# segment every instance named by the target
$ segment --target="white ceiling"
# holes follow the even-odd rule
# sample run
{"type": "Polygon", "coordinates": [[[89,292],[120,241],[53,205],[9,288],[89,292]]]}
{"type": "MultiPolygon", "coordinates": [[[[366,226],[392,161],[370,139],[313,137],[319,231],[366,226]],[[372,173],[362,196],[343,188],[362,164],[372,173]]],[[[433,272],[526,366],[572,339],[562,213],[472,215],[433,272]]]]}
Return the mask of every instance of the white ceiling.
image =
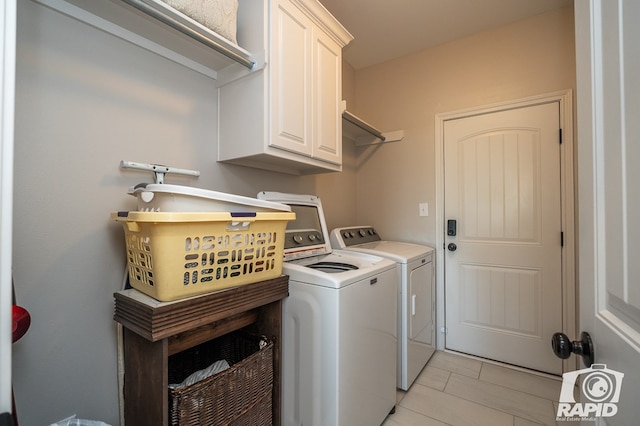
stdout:
{"type": "Polygon", "coordinates": [[[344,59],[356,69],[362,68],[415,52],[522,19],[572,4],[574,0],[320,0],[323,4],[345,27],[355,38],[343,51],[344,59]]]}

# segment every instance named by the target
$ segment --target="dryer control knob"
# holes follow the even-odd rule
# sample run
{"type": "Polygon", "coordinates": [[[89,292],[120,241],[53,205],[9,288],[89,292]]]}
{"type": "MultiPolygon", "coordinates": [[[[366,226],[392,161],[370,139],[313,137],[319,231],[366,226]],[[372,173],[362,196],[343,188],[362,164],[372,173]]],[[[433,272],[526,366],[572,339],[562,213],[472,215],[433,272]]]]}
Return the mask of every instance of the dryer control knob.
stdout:
{"type": "Polygon", "coordinates": [[[293,241],[298,244],[302,243],[303,239],[304,238],[300,235],[297,234],[293,236],[293,241]]]}
{"type": "Polygon", "coordinates": [[[359,235],[362,237],[365,237],[366,235],[366,231],[362,229],[359,231],[359,235]]]}

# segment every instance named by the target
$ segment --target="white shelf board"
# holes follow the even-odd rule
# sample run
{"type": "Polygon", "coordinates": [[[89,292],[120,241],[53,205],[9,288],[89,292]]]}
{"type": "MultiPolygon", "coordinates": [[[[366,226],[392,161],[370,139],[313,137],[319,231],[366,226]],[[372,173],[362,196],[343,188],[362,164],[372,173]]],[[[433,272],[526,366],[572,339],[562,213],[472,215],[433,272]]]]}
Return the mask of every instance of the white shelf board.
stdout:
{"type": "Polygon", "coordinates": [[[97,1],[77,0],[32,0],[93,27],[188,67],[216,80],[218,71],[231,65],[240,64],[249,69],[254,69],[263,64],[257,64],[254,55],[174,9],[157,0],[101,0],[97,1]]]}
{"type": "Polygon", "coordinates": [[[361,146],[401,141],[404,137],[404,130],[384,133],[365,121],[345,109],[342,114],[343,122],[343,136],[355,142],[357,146],[361,146]]]}

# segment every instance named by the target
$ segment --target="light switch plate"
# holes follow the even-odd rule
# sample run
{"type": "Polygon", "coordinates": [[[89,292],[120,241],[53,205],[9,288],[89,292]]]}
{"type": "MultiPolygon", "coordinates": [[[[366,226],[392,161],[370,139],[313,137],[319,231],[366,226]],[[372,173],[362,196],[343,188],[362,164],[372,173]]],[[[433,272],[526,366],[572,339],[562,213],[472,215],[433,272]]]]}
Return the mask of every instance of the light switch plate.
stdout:
{"type": "Polygon", "coordinates": [[[427,216],[429,215],[428,210],[428,203],[420,203],[419,206],[419,215],[422,216],[427,216]]]}

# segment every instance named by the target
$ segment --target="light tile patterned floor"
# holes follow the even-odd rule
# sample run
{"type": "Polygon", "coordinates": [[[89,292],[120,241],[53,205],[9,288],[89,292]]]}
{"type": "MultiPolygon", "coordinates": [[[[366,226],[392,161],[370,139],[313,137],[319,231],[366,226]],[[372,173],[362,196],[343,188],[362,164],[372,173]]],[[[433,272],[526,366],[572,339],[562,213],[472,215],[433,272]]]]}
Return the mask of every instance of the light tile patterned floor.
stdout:
{"type": "Polygon", "coordinates": [[[388,416],[382,426],[418,426],[443,425],[462,426],[466,425],[481,426],[500,426],[556,425],[555,416],[555,408],[560,394],[561,380],[540,376],[447,352],[437,351],[407,393],[398,390],[398,401],[395,414],[388,416]]]}

